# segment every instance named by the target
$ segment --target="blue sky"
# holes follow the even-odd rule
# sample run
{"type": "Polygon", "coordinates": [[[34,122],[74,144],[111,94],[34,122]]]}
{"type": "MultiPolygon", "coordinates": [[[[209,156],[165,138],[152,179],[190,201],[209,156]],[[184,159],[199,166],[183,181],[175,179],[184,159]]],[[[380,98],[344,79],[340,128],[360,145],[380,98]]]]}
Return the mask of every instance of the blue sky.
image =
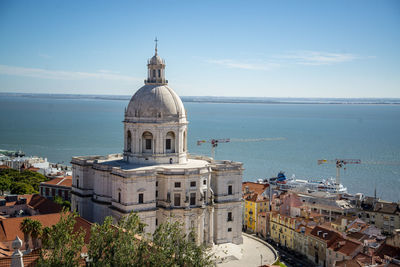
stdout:
{"type": "Polygon", "coordinates": [[[400,1],[232,1],[12,1],[2,0],[0,4],[0,92],[24,92],[90,94],[120,94],[131,95],[142,85],[146,75],[146,62],[154,53],[154,36],[159,38],[159,53],[166,61],[166,75],[170,85],[180,96],[202,95],[223,96],[294,97],[400,97],[400,1]]]}

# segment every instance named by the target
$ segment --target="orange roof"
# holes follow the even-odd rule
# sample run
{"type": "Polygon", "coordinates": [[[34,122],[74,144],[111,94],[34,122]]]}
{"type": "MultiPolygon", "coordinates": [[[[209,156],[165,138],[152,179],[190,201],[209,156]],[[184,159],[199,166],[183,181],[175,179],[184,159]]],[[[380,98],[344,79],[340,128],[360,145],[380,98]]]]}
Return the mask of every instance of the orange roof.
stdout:
{"type": "MultiPolygon", "coordinates": [[[[22,197],[26,198],[27,199],[27,203],[29,203],[33,195],[32,194],[30,195],[18,195],[18,199],[22,197]]],[[[11,201],[13,202],[6,202],[6,206],[12,206],[16,205],[17,202],[15,201],[11,201]]],[[[0,196],[0,199],[4,199],[7,197],[5,196],[0,196]]]]}
{"type": "MultiPolygon", "coordinates": [[[[40,255],[40,250],[35,250],[31,252],[31,253],[23,255],[23,262],[25,267],[32,267],[37,265],[37,260],[39,259],[40,255]]],[[[0,266],[11,266],[11,257],[3,257],[5,258],[0,258],[0,266]]]]}
{"type": "Polygon", "coordinates": [[[5,165],[0,165],[0,169],[8,169],[11,168],[5,165]]]}
{"type": "Polygon", "coordinates": [[[263,184],[252,182],[243,182],[242,185],[242,191],[244,195],[251,193],[255,193],[260,194],[264,192],[267,187],[268,189],[269,184],[263,184]]]}
{"type": "Polygon", "coordinates": [[[376,255],[382,258],[385,256],[393,257],[399,259],[400,257],[400,248],[392,246],[388,244],[382,244],[378,249],[376,252],[376,255]]]}
{"type": "Polygon", "coordinates": [[[41,185],[54,185],[58,186],[71,187],[72,185],[72,176],[64,176],[66,177],[56,178],[55,178],[51,180],[46,182],[42,182],[41,185]]]}
{"type": "Polygon", "coordinates": [[[310,233],[311,236],[317,237],[317,238],[325,241],[328,243],[332,242],[333,241],[338,237],[341,235],[332,229],[328,229],[320,226],[316,226],[310,233]]]}
{"type": "Polygon", "coordinates": [[[339,237],[329,246],[329,250],[330,249],[336,252],[339,252],[348,256],[349,256],[356,251],[355,250],[359,248],[361,245],[361,243],[357,242],[350,241],[350,240],[339,237]]]}
{"type": "Polygon", "coordinates": [[[75,217],[76,223],[74,227],[74,231],[78,231],[81,227],[86,232],[85,236],[84,241],[86,244],[89,244],[90,240],[90,236],[92,223],[80,217],[75,217]]]}
{"type": "Polygon", "coordinates": [[[52,213],[54,214],[38,215],[26,217],[20,217],[8,218],[0,221],[0,242],[13,241],[18,235],[20,238],[24,238],[24,234],[20,229],[20,224],[25,218],[29,218],[33,220],[40,221],[43,227],[47,226],[50,227],[55,224],[59,221],[61,217],[61,213],[52,213]]]}
{"type": "Polygon", "coordinates": [[[267,198],[263,196],[262,195],[257,193],[252,193],[254,194],[247,194],[245,198],[244,196],[245,200],[246,200],[254,202],[263,202],[267,200],[267,198]]]}
{"type": "MultiPolygon", "coordinates": [[[[58,223],[62,215],[61,213],[54,213],[52,214],[41,215],[37,215],[26,217],[17,217],[5,219],[0,221],[0,242],[13,241],[18,235],[20,238],[24,238],[24,233],[20,229],[20,225],[23,220],[27,218],[41,222],[43,227],[50,227],[58,223]]],[[[80,217],[76,217],[76,223],[74,227],[74,232],[81,228],[86,231],[85,239],[85,243],[89,243],[90,237],[90,233],[91,223],[84,219],[80,217]]]]}

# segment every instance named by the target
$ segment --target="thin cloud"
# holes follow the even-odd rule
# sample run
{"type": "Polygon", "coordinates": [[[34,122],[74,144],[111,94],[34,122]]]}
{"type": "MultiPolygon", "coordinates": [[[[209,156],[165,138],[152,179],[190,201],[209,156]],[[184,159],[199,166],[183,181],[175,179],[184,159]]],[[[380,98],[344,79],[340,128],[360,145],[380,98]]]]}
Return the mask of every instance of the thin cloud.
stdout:
{"type": "Polygon", "coordinates": [[[64,80],[70,80],[93,79],[115,80],[126,81],[136,81],[141,80],[130,76],[121,75],[113,73],[103,72],[92,72],[94,73],[86,72],[60,71],[61,70],[51,70],[36,68],[29,68],[12,66],[4,65],[0,65],[0,74],[6,75],[19,76],[39,78],[45,79],[64,80]]]}
{"type": "Polygon", "coordinates": [[[205,61],[212,64],[215,64],[230,68],[242,69],[249,70],[269,70],[273,68],[279,67],[279,64],[275,63],[258,63],[240,62],[228,59],[223,59],[219,60],[215,59],[210,59],[205,61]]]}
{"type": "Polygon", "coordinates": [[[101,69],[97,71],[100,73],[114,74],[118,74],[121,72],[116,71],[101,69]]]}
{"type": "Polygon", "coordinates": [[[230,59],[212,59],[204,60],[208,63],[219,65],[224,67],[248,70],[259,70],[266,71],[280,67],[285,67],[293,65],[307,65],[311,66],[330,65],[343,63],[352,61],[363,58],[375,58],[374,56],[362,57],[354,54],[348,53],[337,53],[314,51],[294,51],[296,52],[291,52],[281,55],[277,55],[267,58],[264,62],[256,61],[250,62],[252,61],[237,61],[230,59]]]}
{"type": "Polygon", "coordinates": [[[285,55],[277,56],[278,59],[288,60],[288,63],[291,63],[303,65],[329,65],[353,61],[361,57],[356,55],[348,53],[334,53],[314,51],[296,51],[298,52],[293,52],[285,55]]]}

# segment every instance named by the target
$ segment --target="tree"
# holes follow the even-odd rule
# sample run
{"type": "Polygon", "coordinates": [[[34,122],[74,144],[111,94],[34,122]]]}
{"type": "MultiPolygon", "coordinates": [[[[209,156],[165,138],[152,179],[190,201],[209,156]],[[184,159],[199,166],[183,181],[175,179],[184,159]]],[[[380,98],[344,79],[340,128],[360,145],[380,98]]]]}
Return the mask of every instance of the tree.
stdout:
{"type": "Polygon", "coordinates": [[[40,238],[41,237],[42,246],[44,247],[48,247],[51,231],[51,228],[46,226],[42,230],[40,238]]]}
{"type": "Polygon", "coordinates": [[[167,222],[160,225],[153,234],[153,248],[156,252],[151,254],[150,259],[150,265],[155,265],[158,263],[162,262],[164,266],[213,266],[212,255],[209,249],[204,245],[197,245],[195,241],[195,236],[193,230],[187,236],[183,230],[183,223],[177,221],[175,222],[167,222]]]}
{"type": "Polygon", "coordinates": [[[43,232],[46,236],[43,245],[38,263],[38,266],[79,266],[80,255],[84,242],[85,231],[81,229],[74,231],[74,227],[76,222],[75,218],[78,216],[74,213],[69,213],[64,208],[60,221],[51,227],[51,231],[46,230],[43,232]]]}
{"type": "Polygon", "coordinates": [[[31,235],[33,243],[33,247],[34,249],[38,247],[38,238],[41,236],[42,232],[42,225],[40,221],[34,220],[31,223],[31,235]]]}
{"type": "Polygon", "coordinates": [[[11,182],[9,178],[4,176],[0,176],[0,186],[1,194],[4,195],[4,191],[8,191],[10,188],[11,182]]]}
{"type": "Polygon", "coordinates": [[[22,172],[12,169],[0,169],[0,190],[6,190],[10,189],[12,194],[27,194],[38,193],[40,183],[49,180],[48,178],[43,175],[39,173],[26,170],[22,172]],[[10,183],[7,189],[7,180],[10,183]]]}
{"type": "Polygon", "coordinates": [[[131,213],[130,215],[122,218],[117,225],[113,225],[113,219],[111,216],[106,217],[102,225],[96,224],[92,225],[88,254],[92,266],[139,266],[146,265],[144,260],[145,260],[148,254],[148,240],[143,233],[144,225],[136,214],[131,213]]]}
{"type": "Polygon", "coordinates": [[[91,236],[88,253],[89,258],[92,266],[157,266],[161,264],[167,266],[209,266],[213,265],[211,255],[206,247],[202,245],[198,246],[195,242],[193,233],[188,236],[184,233],[182,224],[178,222],[172,223],[167,222],[160,225],[153,235],[153,241],[150,241],[150,236],[143,233],[144,226],[135,212],[121,219],[117,225],[113,225],[113,221],[112,217],[107,217],[102,225],[94,224],[91,230],[91,236]]]}
{"type": "Polygon", "coordinates": [[[69,201],[65,200],[63,200],[60,196],[56,196],[54,199],[54,202],[62,206],[68,210],[72,209],[71,208],[71,203],[69,201]]]}
{"type": "Polygon", "coordinates": [[[32,222],[33,222],[30,218],[26,218],[21,222],[20,226],[20,230],[24,233],[24,238],[26,250],[28,250],[29,246],[29,237],[32,231],[32,222]]]}
{"type": "Polygon", "coordinates": [[[10,190],[12,194],[22,195],[23,194],[32,194],[36,192],[30,184],[28,184],[21,182],[14,182],[16,183],[12,183],[10,187],[11,190],[10,190]]]}

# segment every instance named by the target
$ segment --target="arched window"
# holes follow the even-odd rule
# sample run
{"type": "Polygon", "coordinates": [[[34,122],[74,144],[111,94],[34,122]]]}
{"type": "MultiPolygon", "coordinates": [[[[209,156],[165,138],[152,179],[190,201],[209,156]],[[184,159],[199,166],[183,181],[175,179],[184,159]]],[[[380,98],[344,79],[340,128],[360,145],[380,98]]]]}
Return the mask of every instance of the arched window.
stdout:
{"type": "Polygon", "coordinates": [[[160,79],[161,75],[161,71],[162,70],[158,69],[158,76],[160,79]]]}
{"type": "Polygon", "coordinates": [[[165,141],[165,145],[166,153],[175,153],[175,136],[174,132],[171,131],[167,133],[165,141]]]}
{"type": "Polygon", "coordinates": [[[128,152],[131,152],[131,144],[132,146],[131,142],[132,140],[131,133],[128,129],[127,136],[127,146],[126,148],[128,152]]]}
{"type": "Polygon", "coordinates": [[[142,152],[147,153],[152,153],[153,141],[153,134],[147,131],[143,133],[142,138],[142,152]]]}
{"type": "Polygon", "coordinates": [[[156,70],[153,69],[153,78],[156,78],[156,70]]]}

